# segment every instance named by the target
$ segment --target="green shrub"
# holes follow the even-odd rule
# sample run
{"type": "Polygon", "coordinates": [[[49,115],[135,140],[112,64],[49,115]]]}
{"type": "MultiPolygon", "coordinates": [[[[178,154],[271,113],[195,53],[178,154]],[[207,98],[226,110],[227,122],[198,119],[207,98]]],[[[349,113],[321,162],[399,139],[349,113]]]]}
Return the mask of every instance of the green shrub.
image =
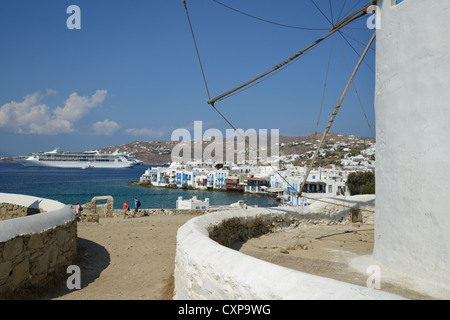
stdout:
{"type": "Polygon", "coordinates": [[[349,189],[350,195],[369,194],[375,194],[375,175],[371,172],[362,172],[360,173],[353,173],[349,174],[348,178],[346,183],[349,189]]]}

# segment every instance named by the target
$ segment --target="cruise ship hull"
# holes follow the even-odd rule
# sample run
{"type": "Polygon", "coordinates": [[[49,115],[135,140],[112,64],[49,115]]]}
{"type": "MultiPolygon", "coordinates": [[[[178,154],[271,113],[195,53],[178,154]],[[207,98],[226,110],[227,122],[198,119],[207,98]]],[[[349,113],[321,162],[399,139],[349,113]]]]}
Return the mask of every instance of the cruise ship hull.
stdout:
{"type": "Polygon", "coordinates": [[[134,166],[134,163],[124,162],[110,162],[90,161],[86,162],[80,161],[41,161],[34,159],[25,159],[21,160],[18,160],[18,162],[25,166],[30,167],[47,167],[70,168],[80,168],[84,169],[89,168],[129,168],[134,166]]]}

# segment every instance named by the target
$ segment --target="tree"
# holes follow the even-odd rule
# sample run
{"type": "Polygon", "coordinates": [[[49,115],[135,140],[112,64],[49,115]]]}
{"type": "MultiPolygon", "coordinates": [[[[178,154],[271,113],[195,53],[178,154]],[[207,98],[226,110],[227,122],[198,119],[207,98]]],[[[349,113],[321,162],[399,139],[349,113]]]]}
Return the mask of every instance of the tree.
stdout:
{"type": "Polygon", "coordinates": [[[375,175],[371,172],[362,172],[360,173],[353,173],[349,174],[348,178],[346,183],[349,189],[351,195],[366,194],[375,194],[375,175]]]}

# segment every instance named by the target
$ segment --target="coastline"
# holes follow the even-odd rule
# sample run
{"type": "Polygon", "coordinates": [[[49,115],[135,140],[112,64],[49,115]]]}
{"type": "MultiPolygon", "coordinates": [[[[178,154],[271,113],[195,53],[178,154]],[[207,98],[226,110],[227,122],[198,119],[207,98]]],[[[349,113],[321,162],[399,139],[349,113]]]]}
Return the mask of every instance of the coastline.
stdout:
{"type": "MultiPolygon", "coordinates": [[[[0,188],[2,192],[14,194],[18,193],[45,198],[50,198],[69,205],[73,205],[77,202],[83,204],[91,202],[94,197],[112,196],[114,200],[114,209],[121,209],[124,201],[131,203],[136,196],[142,201],[142,208],[154,209],[169,208],[175,209],[177,198],[182,195],[185,200],[196,196],[200,199],[210,198],[210,206],[227,206],[241,200],[248,201],[248,205],[257,205],[261,207],[274,206],[279,205],[275,198],[260,194],[251,194],[232,192],[226,192],[226,190],[213,190],[218,192],[208,192],[212,190],[171,188],[153,188],[138,183],[140,177],[147,167],[143,166],[137,166],[133,168],[121,169],[90,169],[86,170],[53,168],[38,168],[26,167],[17,163],[0,163],[0,174],[2,178],[0,182],[0,188]]],[[[96,204],[106,203],[103,201],[96,204]]]]}
{"type": "Polygon", "coordinates": [[[135,181],[131,181],[130,180],[129,185],[133,186],[137,186],[150,188],[171,189],[187,190],[196,191],[218,192],[226,192],[235,193],[240,194],[238,193],[253,195],[257,195],[266,196],[274,198],[278,201],[279,201],[279,197],[277,195],[268,193],[262,193],[250,192],[242,190],[242,191],[229,190],[225,189],[209,188],[199,189],[191,187],[180,187],[182,188],[175,186],[155,186],[148,182],[135,181]]]}

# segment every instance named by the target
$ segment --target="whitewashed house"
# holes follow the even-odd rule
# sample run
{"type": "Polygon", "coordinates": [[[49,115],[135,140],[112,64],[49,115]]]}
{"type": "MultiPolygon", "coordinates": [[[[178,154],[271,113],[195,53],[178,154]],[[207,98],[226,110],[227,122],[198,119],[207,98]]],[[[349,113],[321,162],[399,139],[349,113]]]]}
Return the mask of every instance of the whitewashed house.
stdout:
{"type": "Polygon", "coordinates": [[[205,200],[204,201],[200,200],[195,196],[194,196],[190,199],[183,200],[182,196],[180,196],[176,202],[176,209],[185,210],[205,210],[209,209],[210,205],[209,198],[205,198],[205,200]]]}
{"type": "Polygon", "coordinates": [[[225,179],[229,174],[229,170],[221,169],[217,169],[212,171],[213,175],[213,188],[216,189],[225,189],[226,185],[225,179]]]}

